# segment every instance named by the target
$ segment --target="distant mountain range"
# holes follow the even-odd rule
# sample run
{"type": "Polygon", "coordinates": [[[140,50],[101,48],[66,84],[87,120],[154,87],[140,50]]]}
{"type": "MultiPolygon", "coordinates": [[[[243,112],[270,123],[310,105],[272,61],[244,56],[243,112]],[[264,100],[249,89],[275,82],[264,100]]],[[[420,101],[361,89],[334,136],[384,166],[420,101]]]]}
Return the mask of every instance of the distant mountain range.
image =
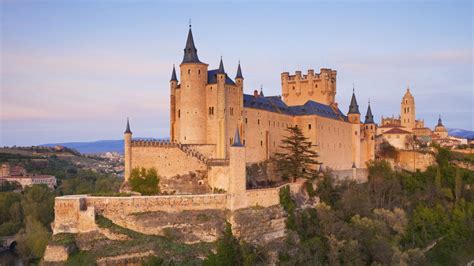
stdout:
{"type": "MultiPolygon", "coordinates": [[[[124,145],[123,140],[99,140],[101,141],[83,142],[78,142],[58,143],[44,144],[39,146],[46,146],[50,147],[55,146],[63,146],[69,148],[74,149],[84,154],[92,154],[110,152],[117,152],[122,154],[124,149],[124,145]]],[[[461,129],[448,129],[449,135],[464,138],[474,139],[474,131],[465,130],[461,129]]],[[[142,139],[151,139],[149,138],[139,138],[142,139]]]]}
{"type": "Polygon", "coordinates": [[[448,129],[448,132],[450,136],[460,137],[463,138],[474,139],[474,131],[472,131],[461,129],[448,129]]]}

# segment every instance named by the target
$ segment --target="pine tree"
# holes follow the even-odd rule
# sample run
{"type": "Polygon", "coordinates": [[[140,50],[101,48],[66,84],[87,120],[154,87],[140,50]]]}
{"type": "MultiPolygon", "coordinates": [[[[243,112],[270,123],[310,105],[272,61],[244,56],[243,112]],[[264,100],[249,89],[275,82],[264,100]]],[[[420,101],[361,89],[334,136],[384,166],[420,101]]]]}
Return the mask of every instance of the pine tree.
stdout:
{"type": "Polygon", "coordinates": [[[293,127],[289,127],[285,130],[290,134],[282,140],[282,145],[279,147],[286,151],[282,153],[275,153],[275,156],[278,169],[283,178],[291,179],[294,183],[298,177],[311,178],[315,175],[315,170],[318,163],[315,158],[318,157],[317,153],[312,149],[312,145],[297,126],[293,127]]]}

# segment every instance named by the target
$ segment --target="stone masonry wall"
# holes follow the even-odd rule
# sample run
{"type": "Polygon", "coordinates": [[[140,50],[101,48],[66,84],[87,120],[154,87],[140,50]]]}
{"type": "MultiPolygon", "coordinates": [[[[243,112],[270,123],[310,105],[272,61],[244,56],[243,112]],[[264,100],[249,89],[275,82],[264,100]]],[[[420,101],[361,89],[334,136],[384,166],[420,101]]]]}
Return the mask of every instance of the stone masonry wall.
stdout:
{"type": "Polygon", "coordinates": [[[148,169],[154,167],[160,176],[164,178],[172,177],[178,175],[185,175],[195,171],[203,171],[207,169],[207,167],[204,163],[193,157],[185,153],[177,147],[169,146],[171,147],[163,146],[136,146],[132,145],[131,152],[131,168],[133,169],[137,167],[143,167],[148,169]]]}

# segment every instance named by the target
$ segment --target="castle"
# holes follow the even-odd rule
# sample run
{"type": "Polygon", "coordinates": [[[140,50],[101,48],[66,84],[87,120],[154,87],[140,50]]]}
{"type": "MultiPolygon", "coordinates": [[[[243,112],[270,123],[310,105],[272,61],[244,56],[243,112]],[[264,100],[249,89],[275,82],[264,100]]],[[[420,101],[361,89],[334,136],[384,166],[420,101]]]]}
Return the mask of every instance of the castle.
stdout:
{"type": "Polygon", "coordinates": [[[374,159],[376,126],[369,103],[363,124],[354,91],[347,116],[340,110],[336,101],[336,71],[331,69],[321,69],[319,74],[309,69],[306,75],[297,70],[293,76],[287,72],[281,73],[282,96],[264,96],[262,91],[255,90],[252,95],[244,94],[244,77],[240,63],[234,80],[225,71],[222,57],[218,69],[209,69],[209,65],[199,59],[190,26],[184,51],[184,56],[179,68],[179,81],[174,65],[170,82],[170,142],[163,142],[148,140],[133,140],[128,120],[125,135],[125,179],[129,178],[132,169],[137,167],[156,168],[160,176],[166,179],[192,172],[207,171],[207,182],[210,187],[227,190],[229,181],[227,175],[231,170],[227,168],[232,160],[231,148],[238,137],[245,152],[243,163],[247,165],[268,160],[277,152],[282,152],[281,141],[285,136],[287,127],[296,126],[301,129],[319,155],[318,160],[324,167],[336,170],[349,170],[353,168],[366,168],[366,163],[374,159]]]}

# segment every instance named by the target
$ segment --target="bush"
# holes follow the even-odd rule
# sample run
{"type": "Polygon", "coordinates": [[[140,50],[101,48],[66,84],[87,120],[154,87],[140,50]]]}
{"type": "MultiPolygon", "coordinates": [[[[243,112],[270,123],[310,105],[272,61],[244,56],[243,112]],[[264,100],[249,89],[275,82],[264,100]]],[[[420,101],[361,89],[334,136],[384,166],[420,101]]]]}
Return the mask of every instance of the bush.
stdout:
{"type": "Polygon", "coordinates": [[[153,168],[149,169],[141,168],[141,171],[138,167],[132,170],[129,181],[133,191],[141,193],[143,195],[155,195],[159,194],[160,190],[158,184],[159,186],[159,178],[156,169],[153,168]]]}

